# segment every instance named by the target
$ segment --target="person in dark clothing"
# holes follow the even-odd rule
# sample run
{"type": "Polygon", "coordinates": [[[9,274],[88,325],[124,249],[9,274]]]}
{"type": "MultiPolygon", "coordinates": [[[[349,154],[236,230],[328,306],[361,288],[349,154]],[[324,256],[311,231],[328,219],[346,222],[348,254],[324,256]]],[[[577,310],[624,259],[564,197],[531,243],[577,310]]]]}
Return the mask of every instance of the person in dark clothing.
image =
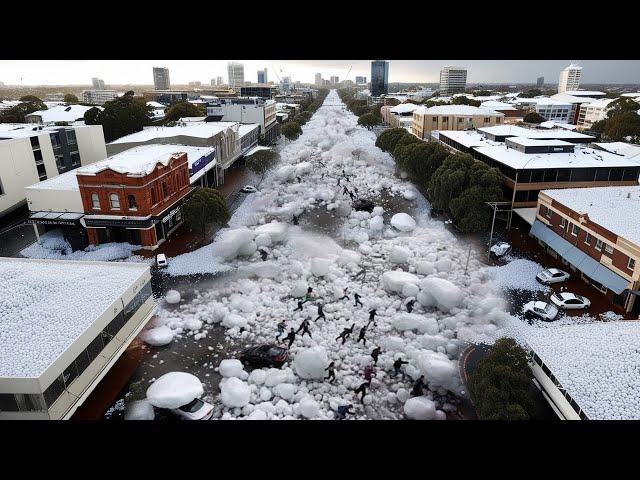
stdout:
{"type": "Polygon", "coordinates": [[[308,329],[309,321],[308,317],[307,319],[304,319],[299,326],[298,330],[295,332],[298,333],[304,329],[308,329]]]}
{"type": "Polygon", "coordinates": [[[345,287],[343,290],[344,295],[338,300],[342,300],[346,299],[349,300],[349,296],[347,295],[348,289],[348,287],[345,287]]]}
{"type": "Polygon", "coordinates": [[[354,307],[359,305],[359,306],[363,307],[363,305],[361,301],[360,300],[360,296],[358,293],[354,293],[354,298],[355,300],[354,307]]]}
{"type": "Polygon", "coordinates": [[[293,327],[291,327],[289,332],[287,336],[283,339],[281,340],[284,342],[288,340],[289,340],[288,348],[290,348],[295,339],[296,335],[296,332],[295,332],[293,327]]]}
{"type": "Polygon", "coordinates": [[[367,329],[367,326],[363,326],[360,330],[357,342],[358,343],[362,340],[364,344],[365,347],[366,345],[366,337],[365,337],[367,329]]]}
{"type": "Polygon", "coordinates": [[[297,177],[298,183],[301,183],[301,177],[297,176],[296,179],[297,177]]]}
{"type": "Polygon", "coordinates": [[[346,186],[344,186],[343,189],[343,194],[347,195],[348,194],[350,193],[346,186]]]}
{"type": "Polygon", "coordinates": [[[260,249],[259,251],[262,259],[262,261],[266,261],[268,256],[268,254],[264,249],[260,249]]]}
{"type": "Polygon", "coordinates": [[[312,295],[312,291],[313,291],[312,287],[308,287],[307,293],[306,294],[304,298],[304,303],[308,302],[310,299],[312,295]]]}
{"type": "Polygon", "coordinates": [[[298,225],[299,224],[298,217],[299,216],[293,215],[292,216],[292,220],[294,225],[298,225]]]}
{"type": "Polygon", "coordinates": [[[283,320],[277,324],[278,334],[276,337],[276,340],[277,342],[284,333],[286,328],[286,324],[284,320],[283,320]]]}
{"type": "Polygon", "coordinates": [[[338,177],[337,186],[341,186],[341,177],[338,177]]]}
{"type": "Polygon", "coordinates": [[[413,299],[406,303],[407,310],[410,314],[412,311],[415,303],[415,299],[413,299]]]}
{"type": "Polygon", "coordinates": [[[363,382],[356,390],[355,388],[355,394],[361,393],[362,394],[361,399],[361,403],[364,403],[364,398],[366,395],[366,390],[369,385],[367,382],[363,382]]]}
{"type": "Polygon", "coordinates": [[[317,307],[318,311],[318,315],[316,319],[314,320],[316,321],[321,318],[324,320],[326,320],[323,310],[323,305],[321,304],[320,303],[317,307]]]}
{"type": "Polygon", "coordinates": [[[296,311],[302,311],[303,309],[303,303],[305,303],[301,300],[298,300],[297,305],[298,305],[296,309],[294,309],[294,313],[296,311]]]}
{"type": "Polygon", "coordinates": [[[351,200],[354,201],[356,197],[355,196],[353,193],[354,192],[349,191],[348,193],[350,197],[351,200]]]}
{"type": "Polygon", "coordinates": [[[369,323],[373,322],[375,327],[377,324],[375,320],[376,310],[377,309],[373,309],[369,311],[369,323]]]}
{"type": "Polygon", "coordinates": [[[325,371],[328,371],[328,375],[323,379],[327,380],[331,378],[330,382],[328,383],[333,383],[335,380],[335,362],[332,361],[326,369],[325,367],[325,371]]]}
{"type": "Polygon", "coordinates": [[[376,347],[371,353],[371,356],[374,360],[374,365],[377,365],[378,358],[382,350],[380,347],[376,347]]]}
{"type": "Polygon", "coordinates": [[[347,414],[352,414],[355,412],[350,411],[353,407],[352,403],[347,405],[343,405],[337,407],[337,413],[338,419],[344,420],[347,414]]]}
{"type": "Polygon", "coordinates": [[[424,381],[424,375],[422,375],[419,379],[415,381],[413,387],[411,391],[411,396],[415,397],[418,396],[422,396],[423,394],[423,389],[427,388],[427,386],[425,382],[424,381]]]}
{"type": "Polygon", "coordinates": [[[400,358],[399,358],[393,362],[394,372],[392,375],[393,377],[397,376],[398,372],[402,374],[403,380],[406,376],[405,374],[401,369],[401,368],[403,364],[407,364],[410,362],[404,361],[400,358]]]}
{"type": "Polygon", "coordinates": [[[338,340],[342,337],[342,343],[343,345],[346,341],[346,340],[351,334],[352,333],[355,326],[355,323],[353,323],[350,328],[344,328],[341,334],[337,337],[336,336],[336,340],[338,340]]]}
{"type": "Polygon", "coordinates": [[[368,386],[370,387],[371,385],[372,377],[376,375],[374,366],[368,365],[369,366],[365,367],[364,373],[364,377],[368,382],[368,386]]]}

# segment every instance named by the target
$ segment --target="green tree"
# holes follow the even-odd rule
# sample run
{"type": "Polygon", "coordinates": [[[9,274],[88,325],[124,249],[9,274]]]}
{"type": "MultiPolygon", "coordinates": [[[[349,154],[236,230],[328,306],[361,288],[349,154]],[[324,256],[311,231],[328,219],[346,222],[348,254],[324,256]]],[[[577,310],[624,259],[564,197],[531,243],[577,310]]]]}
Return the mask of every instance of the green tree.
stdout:
{"type": "Polygon", "coordinates": [[[528,362],[528,353],[511,338],[501,338],[494,343],[486,357],[480,360],[476,369],[469,377],[468,386],[472,401],[481,420],[528,420],[534,411],[534,405],[529,393],[532,374],[528,362]]]}
{"type": "Polygon", "coordinates": [[[246,158],[245,165],[251,171],[262,176],[258,185],[261,184],[267,171],[273,167],[277,163],[279,156],[274,150],[259,150],[246,158]]]}
{"type": "Polygon", "coordinates": [[[293,121],[297,123],[302,126],[303,125],[307,123],[310,119],[312,115],[312,113],[308,111],[303,111],[294,117],[293,121]]]}
{"type": "Polygon", "coordinates": [[[359,117],[358,121],[358,125],[364,126],[368,129],[370,129],[374,126],[381,124],[381,118],[372,113],[366,113],[359,117]]]}
{"type": "Polygon", "coordinates": [[[18,99],[22,102],[33,103],[38,103],[44,105],[43,101],[38,97],[33,95],[26,95],[21,97],[18,99]]]}
{"type": "Polygon", "coordinates": [[[451,103],[455,105],[468,105],[478,107],[481,105],[481,102],[476,100],[471,99],[465,96],[460,96],[453,98],[453,99],[451,103]]]}
{"type": "Polygon", "coordinates": [[[77,96],[71,93],[66,93],[64,96],[64,97],[63,101],[68,104],[78,104],[79,102],[79,100],[77,96]]]}
{"type": "Polygon", "coordinates": [[[529,112],[523,117],[523,121],[526,123],[530,123],[539,124],[547,120],[541,115],[536,112],[531,111],[533,112],[529,112]]]}
{"type": "Polygon", "coordinates": [[[404,133],[396,143],[393,150],[392,155],[401,168],[404,168],[403,148],[411,144],[423,142],[415,136],[411,134],[405,130],[404,133]]]}
{"type": "Polygon", "coordinates": [[[191,230],[200,230],[204,238],[206,226],[212,224],[225,225],[230,217],[226,200],[218,190],[204,187],[197,187],[196,190],[188,201],[182,207],[183,216],[186,226],[191,230]]]}
{"type": "Polygon", "coordinates": [[[523,98],[531,98],[542,95],[542,91],[541,90],[536,88],[532,88],[524,91],[519,94],[518,97],[523,98]]]}
{"type": "Polygon", "coordinates": [[[610,119],[617,115],[629,112],[637,112],[640,108],[640,107],[636,101],[630,98],[622,97],[610,103],[607,107],[607,118],[610,119]]]}
{"type": "Polygon", "coordinates": [[[166,123],[179,120],[180,118],[193,117],[198,117],[202,116],[201,110],[195,105],[187,101],[181,101],[175,103],[168,108],[165,112],[164,123],[166,123]]]}
{"type": "Polygon", "coordinates": [[[474,93],[474,96],[479,97],[491,96],[492,92],[487,90],[479,90],[474,93]]]}
{"type": "Polygon", "coordinates": [[[404,164],[407,171],[413,180],[425,189],[428,188],[430,180],[435,172],[449,155],[448,150],[440,144],[435,142],[420,142],[416,143],[412,143],[405,147],[403,154],[404,156],[404,164]]]}
{"type": "Polygon", "coordinates": [[[449,212],[449,206],[452,199],[460,195],[469,186],[469,174],[474,161],[473,157],[466,153],[457,153],[447,157],[442,164],[434,173],[430,180],[427,191],[432,204],[435,209],[449,212]]]}
{"type": "Polygon", "coordinates": [[[634,111],[625,111],[627,112],[620,113],[606,120],[602,134],[607,140],[616,141],[627,141],[633,143],[640,143],[640,116],[634,111]]]}
{"type": "Polygon", "coordinates": [[[281,134],[285,136],[286,139],[292,141],[297,139],[302,133],[302,129],[299,124],[294,121],[290,121],[283,124],[281,130],[281,134]]]}
{"type": "Polygon", "coordinates": [[[395,98],[390,98],[386,100],[385,104],[389,106],[396,106],[400,104],[401,103],[400,100],[399,100],[395,98]]]}
{"type": "Polygon", "coordinates": [[[28,99],[19,104],[0,112],[0,123],[23,123],[26,121],[25,116],[34,112],[42,110],[47,110],[47,106],[40,100],[36,97],[32,96],[24,96],[28,99]]]}
{"type": "Polygon", "coordinates": [[[375,145],[382,150],[388,152],[393,152],[394,149],[397,143],[402,137],[409,133],[403,128],[395,128],[386,130],[380,134],[376,140],[375,145]]]}
{"type": "Polygon", "coordinates": [[[126,135],[140,131],[146,126],[151,123],[151,108],[146,104],[146,100],[142,97],[135,97],[133,91],[128,91],[122,96],[107,102],[103,106],[103,110],[96,114],[93,108],[85,112],[84,120],[87,125],[102,125],[106,142],[109,142],[126,135]]]}

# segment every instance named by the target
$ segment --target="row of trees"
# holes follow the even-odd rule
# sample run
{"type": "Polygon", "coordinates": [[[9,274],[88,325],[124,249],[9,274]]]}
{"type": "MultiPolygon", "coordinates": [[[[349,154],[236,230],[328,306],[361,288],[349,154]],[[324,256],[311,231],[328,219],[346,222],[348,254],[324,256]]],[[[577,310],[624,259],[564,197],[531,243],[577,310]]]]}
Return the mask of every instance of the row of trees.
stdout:
{"type": "MultiPolygon", "coordinates": [[[[368,106],[366,100],[359,100],[355,98],[356,89],[345,88],[338,90],[338,94],[349,110],[357,116],[358,116],[358,124],[369,129],[382,123],[381,112],[381,104],[368,106]]],[[[387,104],[394,106],[400,103],[397,99],[390,99],[387,104]]]]}
{"type": "Polygon", "coordinates": [[[640,116],[638,113],[640,105],[631,98],[622,97],[610,103],[606,119],[593,123],[591,130],[600,134],[603,140],[616,141],[625,141],[636,144],[640,144],[640,116]]]}
{"type": "Polygon", "coordinates": [[[330,91],[324,88],[319,90],[316,99],[307,98],[300,103],[301,108],[301,112],[284,123],[281,128],[281,134],[285,136],[286,139],[292,141],[297,139],[302,133],[302,127],[310,120],[312,116],[322,105],[329,92],[330,91]]]}
{"type": "Polygon", "coordinates": [[[411,180],[425,191],[434,209],[448,213],[459,230],[465,233],[470,233],[484,231],[490,226],[491,212],[485,202],[498,201],[502,198],[502,179],[498,170],[474,159],[471,155],[464,153],[451,154],[443,145],[435,142],[424,142],[402,128],[388,129],[380,135],[376,141],[376,146],[391,154],[399,168],[407,172],[411,180]]]}
{"type": "Polygon", "coordinates": [[[21,103],[10,108],[0,112],[0,123],[23,123],[26,121],[25,116],[37,111],[49,109],[47,107],[41,99],[33,95],[27,95],[19,98],[21,103]]]}
{"type": "Polygon", "coordinates": [[[144,126],[150,125],[152,121],[151,112],[151,108],[147,104],[145,99],[140,96],[135,96],[133,91],[128,91],[122,96],[107,102],[103,105],[103,110],[94,107],[87,111],[84,116],[85,125],[102,125],[106,142],[110,142],[119,138],[142,130],[144,126]]]}

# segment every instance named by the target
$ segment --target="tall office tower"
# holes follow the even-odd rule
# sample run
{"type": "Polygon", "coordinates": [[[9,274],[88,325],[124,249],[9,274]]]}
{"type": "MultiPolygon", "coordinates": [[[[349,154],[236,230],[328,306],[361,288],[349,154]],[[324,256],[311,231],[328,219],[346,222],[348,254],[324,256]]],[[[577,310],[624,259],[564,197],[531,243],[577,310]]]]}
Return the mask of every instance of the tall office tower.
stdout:
{"type": "Polygon", "coordinates": [[[388,93],[389,62],[382,60],[376,60],[371,62],[371,95],[375,97],[388,93]]]}
{"type": "Polygon", "coordinates": [[[331,76],[330,78],[330,82],[331,84],[335,84],[339,83],[339,77],[337,76],[331,76]]]}
{"type": "Polygon", "coordinates": [[[268,83],[267,69],[265,67],[265,69],[257,71],[257,83],[260,84],[264,84],[268,83]]]}
{"type": "Polygon", "coordinates": [[[580,83],[581,79],[582,67],[575,64],[571,64],[561,71],[559,79],[558,93],[563,93],[569,91],[578,90],[580,83]]]}
{"type": "Polygon", "coordinates": [[[239,88],[244,86],[244,66],[242,63],[232,62],[228,62],[228,84],[230,88],[239,88]]]}
{"type": "Polygon", "coordinates": [[[224,83],[223,77],[221,76],[217,76],[216,83],[216,85],[223,85],[224,83]]]}
{"type": "Polygon", "coordinates": [[[542,88],[544,85],[544,77],[538,77],[537,80],[536,85],[538,89],[542,88]]]}
{"type": "Polygon", "coordinates": [[[462,67],[446,66],[440,71],[440,95],[450,95],[456,93],[464,92],[466,87],[467,73],[467,69],[462,67]]]}
{"type": "Polygon", "coordinates": [[[104,80],[97,78],[93,77],[95,78],[92,78],[92,86],[94,90],[105,90],[105,84],[104,80]]]}
{"type": "Polygon", "coordinates": [[[153,67],[154,87],[155,90],[170,90],[170,84],[169,69],[164,67],[153,67]]]}
{"type": "Polygon", "coordinates": [[[322,86],[323,82],[322,81],[322,77],[321,73],[316,73],[315,76],[315,85],[318,86],[322,86]]]}

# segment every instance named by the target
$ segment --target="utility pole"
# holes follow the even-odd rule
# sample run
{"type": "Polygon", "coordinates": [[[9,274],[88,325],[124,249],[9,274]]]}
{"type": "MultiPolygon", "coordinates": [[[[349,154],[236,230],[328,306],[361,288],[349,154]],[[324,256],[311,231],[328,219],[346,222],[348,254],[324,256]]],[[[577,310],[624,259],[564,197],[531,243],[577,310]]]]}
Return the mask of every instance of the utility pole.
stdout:
{"type": "Polygon", "coordinates": [[[466,275],[467,274],[470,257],[472,247],[469,244],[469,248],[467,260],[466,262],[464,274],[466,275]]]}

